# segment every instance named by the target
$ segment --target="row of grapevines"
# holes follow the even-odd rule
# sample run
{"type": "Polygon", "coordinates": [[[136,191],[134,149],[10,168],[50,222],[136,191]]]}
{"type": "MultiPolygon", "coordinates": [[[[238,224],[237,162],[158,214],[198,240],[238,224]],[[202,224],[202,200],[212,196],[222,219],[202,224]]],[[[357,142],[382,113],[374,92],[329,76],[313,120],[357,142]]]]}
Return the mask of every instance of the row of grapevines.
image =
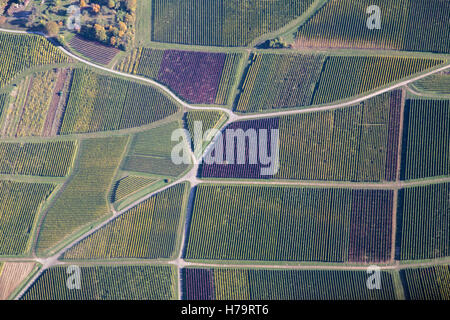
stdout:
{"type": "MultiPolygon", "coordinates": [[[[205,138],[204,135],[208,130],[213,129],[218,129],[218,126],[226,120],[226,116],[223,112],[217,111],[190,111],[185,114],[185,124],[191,136],[193,143],[195,138],[195,122],[201,123],[202,127],[202,132],[200,132],[202,139],[203,143],[205,138]]],[[[208,139],[213,138],[212,134],[208,139]]]]}
{"type": "Polygon", "coordinates": [[[236,110],[242,112],[256,112],[272,108],[295,107],[324,104],[352,97],[370,91],[440,64],[443,60],[408,57],[358,56],[334,56],[326,57],[321,55],[287,54],[267,54],[255,53],[250,60],[251,64],[246,74],[236,106],[236,110]]]}
{"type": "Polygon", "coordinates": [[[401,91],[394,91],[380,95],[354,106],[328,111],[254,120],[235,122],[227,127],[223,137],[217,143],[216,147],[226,149],[227,130],[265,130],[270,131],[279,129],[278,151],[274,150],[279,153],[279,170],[270,176],[261,176],[261,168],[267,167],[262,163],[260,158],[258,163],[249,163],[249,154],[251,150],[248,142],[243,150],[238,150],[239,155],[245,154],[245,164],[236,164],[237,156],[233,159],[226,159],[227,163],[202,164],[201,173],[202,177],[227,178],[260,179],[266,178],[308,180],[365,181],[392,181],[396,179],[398,168],[398,159],[399,133],[402,97],[401,91]]]}
{"type": "Polygon", "coordinates": [[[153,49],[140,47],[133,50],[132,53],[122,60],[116,67],[117,70],[133,74],[143,75],[149,78],[153,79],[157,79],[160,69],[161,63],[163,58],[164,50],[153,49]]]}
{"type": "Polygon", "coordinates": [[[2,115],[4,112],[9,101],[9,94],[5,93],[1,93],[3,94],[0,94],[0,120],[2,119],[2,115]]]}
{"type": "Polygon", "coordinates": [[[100,43],[99,42],[86,40],[78,35],[76,35],[71,38],[69,42],[69,46],[80,53],[84,56],[93,61],[102,64],[106,65],[121,51],[117,49],[100,43]]]}
{"type": "Polygon", "coordinates": [[[28,94],[28,89],[30,85],[31,81],[31,77],[22,78],[15,88],[11,91],[9,100],[10,100],[9,106],[5,106],[5,110],[0,127],[1,130],[0,133],[2,137],[14,137],[16,133],[20,123],[21,119],[21,115],[23,111],[26,101],[28,94]]]}

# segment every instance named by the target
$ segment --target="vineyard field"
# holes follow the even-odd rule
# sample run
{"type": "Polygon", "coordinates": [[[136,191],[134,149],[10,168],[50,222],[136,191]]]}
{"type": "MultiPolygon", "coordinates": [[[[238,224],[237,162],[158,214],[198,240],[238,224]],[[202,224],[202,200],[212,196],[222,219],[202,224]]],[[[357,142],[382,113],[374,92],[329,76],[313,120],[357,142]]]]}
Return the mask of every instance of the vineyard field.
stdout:
{"type": "Polygon", "coordinates": [[[290,54],[266,54],[256,53],[251,58],[251,65],[246,75],[236,107],[236,111],[241,112],[256,112],[271,109],[307,106],[312,104],[312,100],[315,87],[319,79],[325,59],[324,55],[290,54]]]}
{"type": "Polygon", "coordinates": [[[392,208],[393,195],[391,191],[295,188],[276,186],[243,186],[201,185],[197,188],[188,239],[186,255],[186,259],[278,261],[369,262],[384,262],[391,258],[392,208]]]}
{"type": "Polygon", "coordinates": [[[236,112],[249,113],[260,112],[269,109],[300,107],[312,105],[321,105],[349,98],[384,86],[391,82],[396,81],[440,64],[444,60],[407,57],[358,56],[330,56],[303,54],[271,54],[255,53],[250,60],[250,65],[240,89],[240,94],[235,106],[236,112]]]}
{"type": "Polygon", "coordinates": [[[259,1],[250,3],[246,0],[153,0],[153,12],[152,41],[195,45],[214,46],[226,46],[230,47],[245,46],[262,35],[277,30],[303,14],[313,2],[313,0],[279,0],[259,1]]]}
{"type": "Polygon", "coordinates": [[[450,256],[450,245],[449,241],[450,237],[450,183],[440,184],[402,189],[399,195],[402,204],[400,216],[401,224],[398,224],[398,249],[399,255],[398,259],[403,260],[414,260],[433,259],[450,256]]]}
{"type": "Polygon", "coordinates": [[[439,176],[448,176],[450,173],[450,100],[407,100],[405,108],[405,118],[404,133],[403,137],[404,145],[402,149],[402,179],[408,180],[439,176]]]}
{"type": "Polygon", "coordinates": [[[409,57],[394,57],[372,56],[331,56],[327,58],[321,75],[321,79],[316,89],[312,104],[317,105],[325,104],[359,95],[366,92],[382,87],[392,82],[396,81],[441,64],[444,60],[409,57]]]}
{"type": "Polygon", "coordinates": [[[69,46],[87,58],[97,63],[106,65],[110,63],[113,58],[121,51],[112,47],[106,46],[97,42],[91,41],[86,40],[81,37],[76,35],[69,41],[69,46]]]}
{"type": "Polygon", "coordinates": [[[9,99],[9,95],[5,93],[1,94],[0,95],[0,122],[2,118],[2,114],[4,113],[5,108],[8,104],[9,99]]]}
{"type": "Polygon", "coordinates": [[[35,35],[19,35],[0,33],[0,60],[2,63],[0,66],[0,88],[9,83],[20,73],[29,68],[37,66],[65,63],[67,63],[71,61],[58,49],[43,37],[35,35]]]}
{"type": "Polygon", "coordinates": [[[68,260],[93,259],[132,258],[159,259],[164,258],[169,259],[175,254],[177,235],[179,229],[186,196],[188,188],[186,183],[177,185],[159,193],[134,207],[76,245],[64,254],[64,259],[68,260]]]}
{"type": "Polygon", "coordinates": [[[435,94],[440,95],[450,95],[450,73],[446,74],[440,74],[432,75],[428,77],[424,78],[413,83],[413,87],[415,87],[418,91],[422,92],[435,94]]]}
{"type": "Polygon", "coordinates": [[[22,81],[19,88],[10,95],[16,95],[13,101],[5,111],[5,118],[2,125],[1,133],[3,137],[15,137],[42,136],[45,130],[49,125],[46,121],[52,99],[59,75],[58,68],[44,72],[36,73],[22,81]]]}
{"type": "Polygon", "coordinates": [[[234,269],[217,268],[213,269],[200,269],[182,268],[183,300],[395,300],[397,295],[392,273],[384,271],[380,274],[383,285],[380,290],[369,290],[366,285],[367,279],[367,271],[300,270],[234,269]]]}
{"type": "Polygon", "coordinates": [[[184,164],[178,165],[174,164],[171,158],[171,153],[173,148],[179,141],[171,142],[171,136],[174,130],[181,128],[181,123],[177,122],[172,122],[165,125],[136,134],[132,142],[129,153],[125,159],[122,169],[127,171],[169,176],[175,177],[187,170],[188,166],[184,164]]]}
{"type": "Polygon", "coordinates": [[[407,298],[411,300],[432,300],[436,301],[441,300],[450,300],[450,265],[436,265],[436,266],[417,268],[409,268],[399,271],[404,282],[405,288],[406,286],[407,298]]]}
{"type": "Polygon", "coordinates": [[[68,277],[67,272],[67,267],[61,266],[54,267],[47,269],[27,291],[21,298],[23,300],[172,300],[176,299],[175,285],[176,281],[176,272],[173,267],[165,266],[128,266],[98,266],[90,267],[80,266],[81,278],[81,290],[69,289],[66,284],[68,277]]]}
{"type": "Polygon", "coordinates": [[[450,14],[450,3],[445,0],[380,0],[376,2],[365,0],[356,2],[351,0],[331,0],[305,24],[301,26],[298,32],[296,47],[352,48],[382,49],[450,53],[450,23],[448,18],[450,14]],[[375,4],[381,9],[381,29],[368,29],[367,24],[368,16],[366,9],[375,4]]]}
{"type": "Polygon", "coordinates": [[[358,181],[371,182],[389,180],[395,180],[397,168],[397,163],[399,136],[398,128],[400,124],[401,92],[393,91],[368,100],[357,106],[331,111],[284,117],[280,119],[280,169],[275,177],[281,179],[316,180],[349,181],[358,181]]]}
{"type": "Polygon", "coordinates": [[[183,99],[190,103],[201,104],[227,104],[231,93],[231,89],[236,79],[237,69],[242,55],[238,53],[219,53],[173,50],[166,50],[143,48],[137,48],[126,58],[121,63],[116,66],[117,70],[139,75],[156,80],[167,86],[183,99]]]}
{"type": "Polygon", "coordinates": [[[14,182],[0,179],[0,255],[23,255],[30,249],[31,243],[31,236],[34,230],[37,217],[42,205],[52,193],[56,186],[49,184],[14,182]]]}
{"type": "Polygon", "coordinates": [[[43,251],[49,249],[57,244],[66,237],[77,231],[82,227],[107,214],[110,210],[108,206],[108,197],[109,191],[112,186],[114,176],[119,165],[127,143],[128,137],[114,137],[110,138],[101,138],[86,140],[81,143],[80,158],[72,176],[63,188],[62,192],[47,212],[42,225],[38,241],[38,250],[43,251]]]}
{"type": "Polygon", "coordinates": [[[77,143],[73,141],[53,141],[55,142],[37,143],[0,143],[0,174],[12,174],[57,177],[63,177],[68,174],[74,160],[77,148],[77,143]]]}
{"type": "MultiPolygon", "coordinates": [[[[237,122],[231,124],[224,130],[233,129],[241,129],[245,131],[252,129],[259,131],[264,128],[270,132],[275,129],[279,129],[279,170],[273,175],[261,176],[261,163],[251,164],[249,160],[248,142],[245,147],[246,159],[245,164],[238,164],[235,156],[234,163],[223,163],[203,164],[201,170],[201,177],[258,179],[315,180],[348,181],[370,182],[385,181],[394,181],[397,173],[398,150],[402,95],[401,91],[392,91],[347,108],[327,111],[285,116],[278,118],[274,118],[237,122]]],[[[226,139],[224,138],[224,150],[226,146],[226,139]]]]}
{"type": "MultiPolygon", "coordinates": [[[[277,130],[279,126],[279,118],[268,118],[270,119],[255,120],[236,122],[232,123],[222,130],[222,139],[213,143],[220,148],[220,143],[223,143],[223,159],[219,159],[213,163],[206,161],[202,163],[200,168],[201,176],[205,178],[234,178],[257,179],[267,179],[272,178],[272,175],[263,175],[263,170],[267,170],[269,174],[276,170],[275,164],[272,169],[267,163],[263,163],[261,156],[256,154],[259,152],[251,151],[249,138],[246,138],[244,147],[239,149],[239,139],[234,136],[240,130],[247,132],[253,132],[257,135],[263,130],[267,130],[267,149],[270,150],[272,139],[272,130],[277,130]],[[226,154],[228,140],[232,138],[235,144],[233,158],[230,159],[226,154]],[[256,161],[250,162],[250,154],[257,155],[256,161]],[[239,163],[239,157],[244,154],[245,157],[243,162],[239,163]]],[[[215,147],[206,152],[208,157],[214,158],[215,147]]],[[[229,150],[234,150],[230,146],[229,150]]]]}
{"type": "MultiPolygon", "coordinates": [[[[194,145],[195,129],[195,122],[200,122],[202,126],[202,132],[201,132],[203,139],[206,132],[211,129],[215,129],[220,130],[220,125],[226,122],[227,118],[226,114],[222,112],[218,111],[197,111],[193,110],[195,111],[190,111],[185,114],[184,125],[188,130],[190,135],[193,142],[192,145],[194,151],[195,149],[194,145]]],[[[204,140],[208,142],[213,138],[213,135],[204,140]]]]}
{"type": "Polygon", "coordinates": [[[0,300],[5,300],[10,298],[13,293],[17,288],[27,277],[33,270],[36,264],[32,263],[24,263],[6,262],[3,266],[0,262],[0,300]]]}
{"type": "Polygon", "coordinates": [[[142,126],[161,120],[176,113],[179,109],[175,102],[153,87],[113,77],[100,75],[86,69],[75,69],[71,88],[61,127],[60,134],[84,133],[124,129],[142,126]]]}
{"type": "Polygon", "coordinates": [[[154,178],[146,177],[134,176],[130,175],[130,176],[125,177],[116,182],[112,194],[112,202],[120,201],[132,194],[136,193],[136,192],[145,188],[159,180],[154,178]]]}

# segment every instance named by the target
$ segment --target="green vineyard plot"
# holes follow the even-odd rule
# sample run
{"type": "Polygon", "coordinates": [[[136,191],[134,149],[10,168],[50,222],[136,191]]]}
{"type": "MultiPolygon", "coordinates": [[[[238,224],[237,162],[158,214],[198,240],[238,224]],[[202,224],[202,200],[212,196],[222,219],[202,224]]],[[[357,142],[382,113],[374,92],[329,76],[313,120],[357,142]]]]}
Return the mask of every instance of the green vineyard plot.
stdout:
{"type": "Polygon", "coordinates": [[[321,105],[347,99],[378,88],[441,64],[445,60],[408,57],[369,56],[332,56],[296,54],[273,54],[257,53],[251,57],[251,64],[240,89],[240,95],[236,105],[236,112],[259,112],[269,109],[300,107],[312,105],[321,105]]]}
{"type": "Polygon", "coordinates": [[[392,192],[387,191],[331,189],[314,189],[273,186],[242,186],[200,185],[197,189],[187,245],[186,259],[281,261],[365,262],[374,261],[382,262],[390,259],[392,224],[392,192]]]}
{"type": "Polygon", "coordinates": [[[424,78],[413,83],[412,86],[418,90],[418,91],[426,93],[430,93],[440,95],[450,95],[450,73],[444,73],[440,74],[432,75],[428,77],[424,78]]]}
{"type": "Polygon", "coordinates": [[[375,97],[357,106],[337,110],[291,116],[280,117],[280,168],[275,178],[284,179],[313,180],[355,181],[374,181],[395,180],[397,168],[397,159],[399,138],[398,127],[400,123],[401,92],[392,92],[375,97]]]}
{"type": "Polygon", "coordinates": [[[329,57],[326,62],[321,78],[313,99],[313,104],[323,104],[344,99],[364,93],[386,85],[390,83],[423,71],[440,64],[444,61],[443,60],[408,57],[338,57],[329,57]]]}
{"type": "Polygon", "coordinates": [[[266,109],[271,109],[304,106],[311,105],[316,84],[319,80],[320,75],[326,56],[318,55],[292,54],[265,54],[255,53],[251,59],[251,65],[246,75],[237,104],[236,111],[241,112],[257,112],[266,109]]]}
{"type": "Polygon", "coordinates": [[[314,0],[272,0],[251,2],[247,0],[153,0],[152,16],[153,14],[152,41],[209,46],[226,46],[231,47],[248,45],[254,40],[266,33],[273,32],[299,17],[306,11],[314,0]]]}
{"type": "Polygon", "coordinates": [[[340,109],[283,116],[279,118],[264,118],[246,121],[239,121],[227,126],[224,130],[240,128],[251,129],[261,128],[266,130],[273,126],[279,130],[279,170],[272,176],[263,176],[259,174],[249,174],[256,169],[250,164],[203,164],[200,175],[204,177],[221,178],[231,178],[291,180],[316,180],[370,182],[393,181],[397,179],[401,119],[402,93],[399,89],[365,101],[357,105],[340,109]]]}
{"type": "Polygon", "coordinates": [[[148,259],[169,258],[173,256],[180,227],[180,220],[183,215],[182,211],[185,207],[187,191],[187,183],[179,184],[164,191],[139,204],[114,220],[87,238],[83,240],[64,255],[64,259],[100,259],[123,258],[144,258],[148,259]]]}
{"type": "Polygon", "coordinates": [[[66,284],[69,276],[67,273],[67,267],[61,266],[54,267],[46,270],[44,272],[28,290],[21,299],[26,300],[136,300],[171,300],[176,298],[176,293],[174,289],[176,280],[176,273],[173,267],[165,266],[136,266],[128,265],[126,266],[102,266],[88,267],[80,266],[80,277],[81,290],[73,289],[69,289],[66,284]]]}
{"type": "Polygon", "coordinates": [[[0,255],[22,255],[29,251],[31,244],[31,237],[35,228],[38,214],[43,204],[54,190],[55,186],[51,184],[25,183],[0,180],[0,255]]]}
{"type": "Polygon", "coordinates": [[[183,299],[188,300],[396,300],[399,296],[393,273],[384,271],[380,274],[382,286],[380,290],[369,290],[366,285],[367,279],[366,271],[301,270],[234,269],[229,268],[199,269],[186,268],[182,270],[183,292],[183,299]]]}
{"type": "Polygon", "coordinates": [[[132,175],[123,178],[116,182],[112,194],[112,202],[115,202],[121,200],[134,193],[158,181],[156,178],[133,176],[132,175]]]}
{"type": "Polygon", "coordinates": [[[43,251],[47,250],[56,245],[68,236],[79,230],[84,226],[108,214],[110,211],[108,204],[108,195],[109,191],[112,186],[114,176],[119,165],[127,143],[128,137],[111,137],[113,138],[93,139],[87,140],[82,142],[78,163],[69,181],[64,185],[63,190],[47,212],[40,231],[38,242],[38,250],[43,251]]]}
{"type": "Polygon", "coordinates": [[[70,81],[70,72],[66,69],[54,69],[43,72],[35,73],[22,79],[12,91],[9,98],[11,102],[5,108],[5,112],[1,122],[1,136],[8,138],[56,135],[65,101],[63,94],[70,81]]]}
{"type": "Polygon", "coordinates": [[[397,237],[398,237],[397,248],[400,260],[414,260],[433,259],[450,256],[450,197],[450,183],[432,185],[404,189],[400,193],[401,204],[399,218],[401,222],[398,226],[397,237]]]}
{"type": "Polygon", "coordinates": [[[450,265],[436,265],[436,266],[417,268],[408,268],[400,271],[401,276],[404,283],[404,287],[406,288],[407,298],[413,300],[448,300],[450,299],[450,265]]]}
{"type": "Polygon", "coordinates": [[[380,0],[376,1],[366,0],[355,1],[351,0],[331,0],[298,30],[296,47],[358,48],[383,49],[450,53],[450,23],[448,18],[450,14],[450,3],[445,0],[380,0]],[[367,20],[369,16],[365,11],[372,5],[377,5],[381,11],[381,29],[370,30],[367,26],[367,20]]]}
{"type": "Polygon", "coordinates": [[[138,84],[131,81],[98,74],[87,69],[75,69],[67,105],[61,127],[60,134],[83,133],[113,130],[125,129],[147,125],[165,118],[178,112],[179,108],[176,103],[154,87],[138,84]]]}
{"type": "Polygon", "coordinates": [[[405,125],[403,137],[404,145],[402,152],[402,174],[401,178],[407,180],[439,176],[448,176],[450,173],[450,100],[408,100],[405,107],[405,125]]]}
{"type": "Polygon", "coordinates": [[[55,177],[63,177],[68,174],[74,160],[77,148],[77,143],[73,141],[54,141],[56,142],[32,143],[0,143],[0,174],[6,174],[29,175],[55,177]]]}
{"type": "MultiPolygon", "coordinates": [[[[202,129],[201,133],[203,138],[205,134],[208,130],[213,129],[219,130],[221,125],[226,122],[227,118],[226,114],[222,112],[218,111],[197,111],[193,110],[195,111],[190,111],[185,114],[185,118],[184,120],[185,126],[189,132],[191,136],[192,141],[194,141],[195,133],[195,122],[201,123],[202,129]]],[[[213,139],[213,135],[209,138],[213,139]]],[[[191,146],[194,147],[194,145],[191,146]]]]}
{"type": "MultiPolygon", "coordinates": [[[[190,316],[230,314],[230,303],[226,309],[202,307],[190,301],[209,300],[255,301],[283,300],[450,300],[450,0],[77,0],[0,0],[0,300],[185,300],[185,307],[164,310],[190,316]]],[[[252,305],[233,304],[233,314],[263,314],[261,307],[277,318],[269,303],[252,305]]]]}
{"type": "Polygon", "coordinates": [[[174,177],[178,176],[188,169],[188,166],[183,164],[179,165],[174,164],[171,158],[171,153],[174,146],[180,142],[176,141],[171,141],[171,136],[174,130],[176,130],[182,127],[179,122],[171,122],[169,124],[136,134],[132,142],[130,150],[125,159],[122,169],[133,172],[138,172],[166,176],[170,176],[174,177]]]}
{"type": "Polygon", "coordinates": [[[35,35],[17,35],[0,33],[0,61],[2,61],[0,68],[0,88],[6,85],[20,73],[29,68],[37,66],[65,63],[71,61],[64,54],[43,37],[35,35]]]}
{"type": "Polygon", "coordinates": [[[0,94],[0,119],[2,119],[2,115],[4,111],[6,105],[7,105],[9,98],[8,100],[9,95],[5,93],[1,93],[3,94],[0,94]]]}

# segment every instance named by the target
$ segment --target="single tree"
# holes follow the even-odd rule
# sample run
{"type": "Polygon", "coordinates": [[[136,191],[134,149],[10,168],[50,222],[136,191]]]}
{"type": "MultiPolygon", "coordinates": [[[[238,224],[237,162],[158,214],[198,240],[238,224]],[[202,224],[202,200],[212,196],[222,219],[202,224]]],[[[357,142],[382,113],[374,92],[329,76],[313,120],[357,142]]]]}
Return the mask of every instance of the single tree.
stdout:
{"type": "Polygon", "coordinates": [[[57,36],[60,30],[60,28],[58,24],[54,21],[49,21],[45,26],[46,33],[51,37],[53,37],[57,36]]]}
{"type": "Polygon", "coordinates": [[[107,36],[106,31],[104,27],[98,24],[95,24],[94,27],[97,40],[102,41],[100,42],[105,42],[107,40],[107,36]]]}
{"type": "Polygon", "coordinates": [[[100,11],[100,5],[98,4],[92,4],[92,9],[94,13],[99,13],[100,11]]]}
{"type": "Polygon", "coordinates": [[[119,22],[119,30],[125,33],[127,30],[127,25],[123,22],[119,22]]]}
{"type": "Polygon", "coordinates": [[[137,5],[137,4],[136,0],[126,0],[127,9],[131,12],[135,12],[137,5]]]}

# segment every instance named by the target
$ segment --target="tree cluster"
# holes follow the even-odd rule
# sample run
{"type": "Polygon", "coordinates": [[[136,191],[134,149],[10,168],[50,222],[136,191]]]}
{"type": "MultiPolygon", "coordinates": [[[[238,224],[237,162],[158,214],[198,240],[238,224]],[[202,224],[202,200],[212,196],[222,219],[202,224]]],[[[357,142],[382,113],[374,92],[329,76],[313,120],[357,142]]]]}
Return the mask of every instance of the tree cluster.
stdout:
{"type": "Polygon", "coordinates": [[[125,50],[134,42],[135,32],[134,30],[136,9],[137,4],[136,0],[91,0],[89,4],[86,0],[80,0],[80,7],[82,7],[83,12],[90,11],[90,15],[97,15],[96,22],[92,23],[83,24],[80,33],[83,37],[125,50]],[[114,23],[106,22],[101,19],[104,12],[114,16],[114,23]]]}

